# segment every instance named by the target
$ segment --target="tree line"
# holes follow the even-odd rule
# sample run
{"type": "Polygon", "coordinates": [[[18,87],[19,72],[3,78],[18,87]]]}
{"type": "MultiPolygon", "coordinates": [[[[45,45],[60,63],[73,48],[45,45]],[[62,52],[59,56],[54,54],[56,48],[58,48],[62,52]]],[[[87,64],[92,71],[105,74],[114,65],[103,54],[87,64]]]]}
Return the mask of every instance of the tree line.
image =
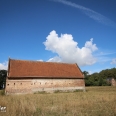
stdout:
{"type": "Polygon", "coordinates": [[[110,86],[111,84],[111,80],[113,77],[116,81],[116,68],[111,68],[113,69],[107,69],[100,71],[102,72],[97,73],[97,72],[90,75],[87,71],[83,71],[83,73],[85,77],[85,86],[110,86]]]}

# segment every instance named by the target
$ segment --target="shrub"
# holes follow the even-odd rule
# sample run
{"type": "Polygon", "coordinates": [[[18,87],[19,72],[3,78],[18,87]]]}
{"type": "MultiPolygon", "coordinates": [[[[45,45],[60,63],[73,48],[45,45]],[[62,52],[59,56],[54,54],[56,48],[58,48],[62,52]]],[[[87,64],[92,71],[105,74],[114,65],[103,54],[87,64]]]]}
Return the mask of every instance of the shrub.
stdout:
{"type": "Polygon", "coordinates": [[[0,90],[0,95],[5,95],[5,90],[0,90]]]}

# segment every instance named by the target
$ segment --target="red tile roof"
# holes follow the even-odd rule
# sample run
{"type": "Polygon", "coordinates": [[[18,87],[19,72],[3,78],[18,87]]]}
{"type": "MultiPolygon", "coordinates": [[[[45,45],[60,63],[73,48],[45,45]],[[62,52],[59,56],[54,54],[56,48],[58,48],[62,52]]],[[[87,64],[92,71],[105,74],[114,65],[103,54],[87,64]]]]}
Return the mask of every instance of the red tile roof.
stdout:
{"type": "Polygon", "coordinates": [[[31,77],[36,78],[84,78],[84,77],[81,71],[77,65],[78,64],[71,64],[63,63],[47,62],[34,61],[20,60],[9,59],[8,74],[8,78],[33,78],[31,77]]]}

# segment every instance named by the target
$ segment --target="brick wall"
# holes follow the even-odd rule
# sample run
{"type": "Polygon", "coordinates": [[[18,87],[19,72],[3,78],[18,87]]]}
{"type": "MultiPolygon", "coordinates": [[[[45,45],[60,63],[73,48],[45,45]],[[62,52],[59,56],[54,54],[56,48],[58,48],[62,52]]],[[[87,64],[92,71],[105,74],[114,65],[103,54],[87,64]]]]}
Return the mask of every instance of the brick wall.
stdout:
{"type": "Polygon", "coordinates": [[[85,87],[85,84],[84,79],[27,79],[27,80],[25,79],[21,80],[17,79],[13,80],[10,79],[9,81],[7,78],[6,82],[6,86],[5,90],[6,94],[17,93],[31,93],[39,91],[43,91],[52,92],[56,90],[61,90],[65,91],[68,90],[83,89],[84,91],[85,87]]]}

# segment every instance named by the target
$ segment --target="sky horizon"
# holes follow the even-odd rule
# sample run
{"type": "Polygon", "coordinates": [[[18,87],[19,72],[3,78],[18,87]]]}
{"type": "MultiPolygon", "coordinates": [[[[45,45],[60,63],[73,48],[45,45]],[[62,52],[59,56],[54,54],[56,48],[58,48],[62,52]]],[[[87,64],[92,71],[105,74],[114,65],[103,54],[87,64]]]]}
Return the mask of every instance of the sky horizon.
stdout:
{"type": "Polygon", "coordinates": [[[8,58],[14,59],[43,61],[52,62],[77,63],[82,71],[87,71],[91,74],[95,72],[99,72],[106,69],[116,68],[116,45],[115,47],[116,39],[116,7],[115,9],[116,4],[116,0],[98,0],[96,1],[90,0],[87,1],[83,0],[26,0],[22,1],[18,0],[1,0],[0,3],[0,43],[1,43],[0,47],[1,51],[0,58],[0,69],[7,69],[8,62],[8,58]]]}

